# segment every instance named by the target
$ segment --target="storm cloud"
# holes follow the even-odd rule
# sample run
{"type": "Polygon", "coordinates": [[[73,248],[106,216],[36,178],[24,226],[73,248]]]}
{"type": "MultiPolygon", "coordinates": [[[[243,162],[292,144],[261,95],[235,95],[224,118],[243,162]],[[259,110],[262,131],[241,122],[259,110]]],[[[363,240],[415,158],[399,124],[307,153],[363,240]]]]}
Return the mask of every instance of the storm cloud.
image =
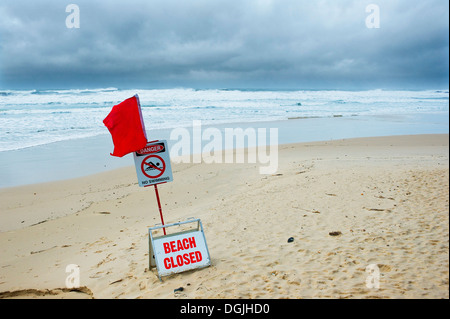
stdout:
{"type": "Polygon", "coordinates": [[[448,88],[449,25],[448,20],[449,2],[444,0],[416,1],[361,1],[342,0],[338,1],[267,0],[222,1],[210,0],[175,1],[171,0],[157,1],[132,0],[128,1],[32,1],[14,0],[0,3],[0,86],[4,88],[62,88],[85,87],[154,88],[179,86],[205,88],[299,88],[303,89],[448,88]],[[80,28],[68,28],[66,8],[72,2],[80,8],[80,28]],[[380,10],[380,28],[367,28],[366,18],[371,14],[365,10],[369,4],[376,4],[380,10]]]}

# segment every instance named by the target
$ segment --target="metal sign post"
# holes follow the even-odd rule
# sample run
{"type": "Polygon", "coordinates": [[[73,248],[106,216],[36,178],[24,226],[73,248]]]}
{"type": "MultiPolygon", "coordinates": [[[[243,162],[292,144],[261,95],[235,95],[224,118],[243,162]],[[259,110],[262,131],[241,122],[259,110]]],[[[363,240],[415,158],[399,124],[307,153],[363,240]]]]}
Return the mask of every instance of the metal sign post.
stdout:
{"type": "Polygon", "coordinates": [[[150,267],[156,267],[160,281],[162,276],[166,276],[175,273],[183,272],[188,270],[206,267],[211,264],[209,252],[200,219],[188,219],[187,221],[169,224],[165,225],[163,217],[161,204],[157,185],[168,182],[173,180],[169,154],[166,141],[164,140],[155,140],[147,143],[145,147],[134,153],[135,166],[139,184],[142,187],[154,186],[155,193],[161,220],[161,225],[149,228],[149,233],[150,267]],[[177,226],[187,225],[194,222],[198,223],[196,228],[169,234],[167,234],[166,228],[177,226]],[[164,235],[156,237],[153,236],[153,232],[162,228],[164,235]]]}
{"type": "MultiPolygon", "coordinates": [[[[154,184],[154,187],[156,196],[159,209],[161,221],[163,226],[164,226],[163,214],[162,213],[161,203],[160,202],[159,195],[157,187],[157,184],[154,184]]],[[[166,231],[165,226],[163,229],[164,235],[166,235],[166,231]]]]}

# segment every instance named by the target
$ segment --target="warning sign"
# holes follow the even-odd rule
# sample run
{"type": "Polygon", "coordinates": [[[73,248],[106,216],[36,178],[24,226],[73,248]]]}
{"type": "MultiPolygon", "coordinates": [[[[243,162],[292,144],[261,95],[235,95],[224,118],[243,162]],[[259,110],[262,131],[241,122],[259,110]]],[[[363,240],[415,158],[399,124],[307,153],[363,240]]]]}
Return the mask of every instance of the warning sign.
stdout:
{"type": "Polygon", "coordinates": [[[154,239],[154,248],[155,258],[159,274],[163,276],[173,273],[183,272],[187,270],[198,268],[202,268],[210,264],[208,252],[203,233],[199,231],[186,234],[174,235],[163,238],[154,239]]]}
{"type": "Polygon", "coordinates": [[[203,268],[211,265],[211,262],[208,248],[200,219],[191,219],[187,221],[149,228],[150,252],[150,269],[153,265],[157,267],[159,277],[181,272],[194,269],[203,268]],[[163,227],[167,228],[195,222],[197,222],[197,229],[193,229],[179,232],[168,235],[157,237],[152,236],[154,231],[163,227]]]}
{"type": "Polygon", "coordinates": [[[134,153],[134,158],[139,185],[139,186],[143,187],[156,184],[173,181],[173,177],[170,162],[169,151],[167,148],[167,144],[165,140],[160,141],[150,142],[142,149],[134,153]]]}

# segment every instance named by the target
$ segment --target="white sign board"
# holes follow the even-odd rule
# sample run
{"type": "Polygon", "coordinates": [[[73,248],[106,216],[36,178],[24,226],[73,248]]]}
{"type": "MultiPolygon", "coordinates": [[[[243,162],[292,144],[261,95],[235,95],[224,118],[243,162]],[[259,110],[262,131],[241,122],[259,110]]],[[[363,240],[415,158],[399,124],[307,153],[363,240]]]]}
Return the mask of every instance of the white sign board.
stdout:
{"type": "MultiPolygon", "coordinates": [[[[211,263],[209,253],[200,219],[185,222],[197,222],[201,225],[195,230],[186,231],[158,237],[153,237],[151,231],[160,227],[149,228],[150,234],[150,239],[151,247],[150,256],[154,258],[154,262],[157,268],[159,276],[166,276],[172,274],[194,269],[208,267],[211,263]]],[[[167,224],[165,227],[175,226],[183,223],[167,224]]]]}
{"type": "Polygon", "coordinates": [[[156,184],[173,181],[172,171],[170,162],[169,151],[167,147],[167,143],[164,139],[159,141],[150,142],[142,149],[134,153],[134,158],[137,176],[138,178],[139,186],[143,187],[156,184]]]}

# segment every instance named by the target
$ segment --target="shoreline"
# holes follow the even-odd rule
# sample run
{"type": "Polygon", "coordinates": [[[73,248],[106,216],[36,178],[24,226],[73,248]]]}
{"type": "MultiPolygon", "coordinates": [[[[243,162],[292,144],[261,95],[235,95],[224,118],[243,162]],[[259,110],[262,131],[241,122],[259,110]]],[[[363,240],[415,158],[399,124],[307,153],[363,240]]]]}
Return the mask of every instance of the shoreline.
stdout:
{"type": "MultiPolygon", "coordinates": [[[[0,183],[0,191],[6,190],[12,188],[31,186],[36,186],[79,179],[88,178],[91,176],[101,174],[109,174],[122,169],[135,169],[135,165],[131,154],[128,154],[121,158],[110,156],[108,152],[107,157],[103,156],[105,163],[102,168],[98,164],[95,171],[85,174],[79,174],[72,176],[68,176],[61,178],[53,178],[46,180],[37,181],[30,183],[20,183],[7,186],[2,186],[0,183]]],[[[290,145],[314,143],[330,143],[339,141],[343,141],[365,139],[378,139],[398,137],[416,137],[420,138],[426,136],[433,136],[450,135],[447,133],[437,133],[421,134],[416,134],[381,135],[373,136],[363,136],[343,138],[333,139],[303,141],[301,142],[291,142],[279,143],[277,147],[289,147],[290,145]]],[[[192,158],[198,153],[191,153],[187,156],[177,156],[178,160],[182,161],[182,163],[193,164],[192,158]]],[[[75,140],[55,142],[51,144],[57,144],[64,149],[64,143],[69,142],[78,142],[82,145],[85,138],[75,140]]],[[[242,151],[246,154],[249,149],[256,148],[255,146],[251,147],[246,146],[239,151],[242,151]]],[[[48,144],[28,148],[24,150],[43,147],[48,149],[48,144]]],[[[110,135],[102,135],[103,139],[110,139],[110,135]]],[[[222,152],[222,159],[227,150],[218,149],[222,152]]],[[[168,139],[168,135],[163,135],[163,139],[168,139]]],[[[111,153],[114,147],[111,140],[111,153]]],[[[19,152],[23,150],[16,150],[14,151],[7,151],[10,152],[19,152]]],[[[48,174],[49,172],[42,171],[41,174],[48,174]]],[[[236,154],[236,148],[233,148],[233,153],[236,154]]],[[[96,140],[99,136],[91,137],[96,140]]],[[[230,124],[224,124],[224,126],[229,127],[230,124]]],[[[248,123],[239,123],[241,126],[248,123]]],[[[59,150],[55,151],[51,151],[58,154],[59,150]]],[[[269,124],[274,122],[265,122],[269,124]]],[[[203,152],[199,154],[203,156],[203,152]]],[[[244,160],[247,160],[246,155],[244,160]]]]}
{"type": "Polygon", "coordinates": [[[448,248],[448,177],[449,171],[448,134],[431,134],[347,139],[279,145],[280,164],[278,174],[260,175],[255,164],[172,164],[174,181],[159,188],[166,224],[194,217],[201,219],[212,260],[211,267],[164,277],[160,283],[155,269],[148,269],[148,228],[160,222],[155,196],[151,190],[137,186],[136,169],[130,166],[75,179],[1,189],[0,194],[0,298],[148,298],[152,299],[219,298],[270,298],[448,298],[449,259],[448,248]],[[81,291],[68,291],[65,287],[66,265],[77,264],[81,271],[81,291]],[[376,264],[380,271],[380,290],[366,287],[366,266],[376,264]],[[181,294],[173,291],[180,286],[185,288],[181,294]]]}
{"type": "MultiPolygon", "coordinates": [[[[0,162],[2,166],[0,173],[0,189],[8,187],[33,184],[79,177],[133,165],[132,155],[128,154],[122,158],[109,156],[114,147],[110,135],[106,133],[98,136],[63,141],[16,150],[0,152],[0,162]]],[[[448,118],[437,117],[432,115],[404,114],[402,115],[381,117],[377,116],[337,117],[280,120],[276,121],[228,123],[213,125],[202,125],[203,130],[209,127],[218,128],[223,134],[224,128],[239,128],[246,129],[266,128],[268,132],[270,128],[278,128],[278,145],[293,143],[324,141],[348,138],[407,135],[434,134],[448,134],[448,118]]],[[[170,138],[170,134],[173,129],[147,129],[147,135],[151,139],[168,139],[169,146],[174,143],[170,138]]],[[[192,127],[186,127],[187,131],[192,132],[192,127]]]]}
{"type": "MultiPolygon", "coordinates": [[[[65,193],[73,188],[75,193],[78,193],[77,198],[78,203],[72,202],[71,212],[60,214],[52,211],[48,219],[43,220],[41,215],[32,216],[24,209],[21,214],[7,215],[1,215],[0,233],[7,231],[40,224],[49,220],[66,216],[83,210],[90,206],[92,202],[80,199],[93,189],[84,190],[70,185],[93,184],[99,183],[124,186],[122,180],[126,177],[127,181],[126,186],[139,188],[134,162],[129,157],[130,164],[102,172],[98,172],[83,176],[37,183],[0,188],[0,199],[4,197],[3,203],[9,202],[7,198],[14,198],[17,207],[30,205],[34,203],[33,199],[22,202],[22,198],[27,198],[31,193],[34,197],[41,193],[46,193],[53,202],[46,202],[44,208],[51,210],[50,206],[55,202],[64,202],[65,193]],[[17,226],[12,228],[6,226],[12,219],[17,226]],[[28,220],[22,217],[28,215],[28,220]]],[[[400,144],[403,148],[436,147],[448,146],[449,134],[420,134],[416,135],[407,135],[364,137],[322,141],[316,141],[297,143],[279,144],[280,166],[283,161],[283,151],[292,148],[330,147],[335,146],[336,151],[340,151],[335,145],[362,145],[366,144],[374,148],[386,146],[395,147],[400,144]],[[430,140],[437,141],[432,144],[428,144],[430,140]],[[397,141],[392,144],[392,140],[397,141]]],[[[278,174],[259,174],[258,163],[215,163],[209,164],[204,162],[196,163],[191,162],[172,163],[174,175],[177,171],[177,167],[205,166],[228,167],[235,165],[239,167],[252,167],[252,175],[257,174],[261,176],[274,176],[278,174]]],[[[234,155],[238,151],[243,151],[247,160],[248,147],[242,150],[233,150],[234,155]]],[[[9,208],[7,204],[0,205],[0,212],[9,208]]],[[[361,158],[365,157],[364,153],[360,154],[361,158]]],[[[420,149],[415,151],[420,154],[420,149]]],[[[320,156],[320,152],[314,155],[320,156]]],[[[108,189],[116,188],[112,186],[108,189]]]]}

